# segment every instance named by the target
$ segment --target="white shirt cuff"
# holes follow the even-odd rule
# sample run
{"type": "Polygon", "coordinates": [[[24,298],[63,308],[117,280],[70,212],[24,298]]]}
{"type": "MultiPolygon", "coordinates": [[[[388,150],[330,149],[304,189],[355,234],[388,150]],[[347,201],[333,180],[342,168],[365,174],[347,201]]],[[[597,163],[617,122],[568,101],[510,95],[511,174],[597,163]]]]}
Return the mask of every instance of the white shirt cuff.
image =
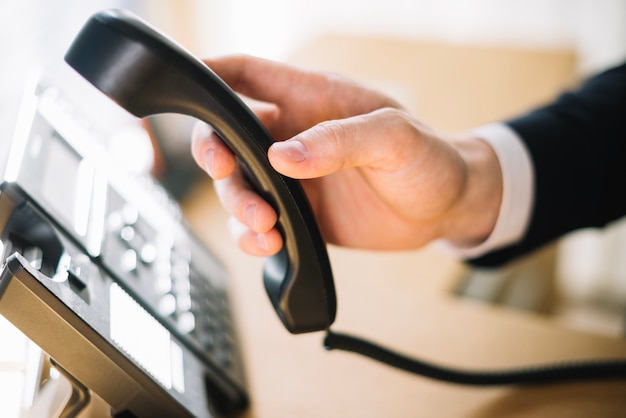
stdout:
{"type": "Polygon", "coordinates": [[[493,231],[487,239],[478,245],[470,247],[465,247],[443,240],[439,242],[443,250],[458,258],[475,258],[514,243],[522,238],[527,229],[533,204],[534,190],[534,172],[530,155],[525,145],[514,131],[505,124],[497,123],[492,123],[473,130],[473,134],[490,144],[499,160],[502,172],[503,186],[502,202],[496,224],[493,231]]]}

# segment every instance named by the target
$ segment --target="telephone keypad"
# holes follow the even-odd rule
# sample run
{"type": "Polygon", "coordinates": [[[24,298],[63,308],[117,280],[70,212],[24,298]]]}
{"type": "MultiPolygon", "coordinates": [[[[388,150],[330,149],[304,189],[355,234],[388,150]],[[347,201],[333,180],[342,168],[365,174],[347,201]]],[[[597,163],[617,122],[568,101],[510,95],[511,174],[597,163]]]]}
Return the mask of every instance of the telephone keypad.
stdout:
{"type": "Polygon", "coordinates": [[[103,246],[102,256],[103,264],[122,277],[125,283],[133,289],[181,335],[222,366],[227,367],[232,363],[232,351],[235,347],[231,335],[233,326],[228,316],[229,308],[224,290],[213,285],[202,268],[194,266],[194,260],[185,242],[179,244],[170,240],[159,240],[158,232],[142,216],[142,212],[133,206],[124,203],[123,199],[113,188],[108,191],[107,228],[103,246]]]}

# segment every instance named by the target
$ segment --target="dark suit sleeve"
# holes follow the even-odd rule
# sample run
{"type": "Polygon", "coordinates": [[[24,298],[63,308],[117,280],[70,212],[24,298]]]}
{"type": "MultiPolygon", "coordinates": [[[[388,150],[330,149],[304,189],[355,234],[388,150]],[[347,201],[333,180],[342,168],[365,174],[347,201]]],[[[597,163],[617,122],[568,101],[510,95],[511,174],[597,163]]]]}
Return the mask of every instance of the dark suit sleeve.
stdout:
{"type": "Polygon", "coordinates": [[[510,127],[519,134],[529,150],[535,173],[535,197],[529,227],[524,237],[516,244],[493,252],[469,262],[481,266],[497,266],[535,249],[571,231],[586,227],[600,227],[626,215],[626,63],[591,78],[576,91],[563,94],[554,103],[507,122],[510,127]]]}

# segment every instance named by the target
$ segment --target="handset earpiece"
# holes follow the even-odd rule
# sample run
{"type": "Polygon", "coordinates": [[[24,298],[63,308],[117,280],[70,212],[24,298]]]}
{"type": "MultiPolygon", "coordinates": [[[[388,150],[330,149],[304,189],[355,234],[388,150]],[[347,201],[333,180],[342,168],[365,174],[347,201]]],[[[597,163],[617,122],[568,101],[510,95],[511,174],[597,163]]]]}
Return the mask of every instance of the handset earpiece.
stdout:
{"type": "Polygon", "coordinates": [[[260,195],[273,205],[278,213],[278,227],[284,237],[284,247],[278,254],[266,259],[263,275],[265,287],[273,306],[287,329],[294,334],[328,329],[334,320],[336,311],[336,299],[332,274],[327,252],[305,193],[297,181],[280,175],[269,164],[266,154],[273,139],[255,116],[232,90],[208,67],[174,42],[132,14],[122,10],[110,10],[95,14],[87,22],[73,42],[65,57],[66,62],[97,88],[135,116],[142,117],[162,113],[177,113],[189,115],[209,124],[245,165],[250,181],[260,195]]]}

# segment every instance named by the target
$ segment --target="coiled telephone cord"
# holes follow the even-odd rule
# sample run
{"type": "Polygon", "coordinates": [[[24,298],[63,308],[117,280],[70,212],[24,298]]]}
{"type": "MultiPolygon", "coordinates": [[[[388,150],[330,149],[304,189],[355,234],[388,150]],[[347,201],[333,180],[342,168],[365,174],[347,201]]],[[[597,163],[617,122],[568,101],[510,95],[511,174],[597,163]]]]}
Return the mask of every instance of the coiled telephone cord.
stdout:
{"type": "Polygon", "coordinates": [[[360,354],[393,367],[415,374],[441,381],[464,385],[488,386],[493,385],[522,385],[541,384],[587,380],[626,379],[626,359],[598,360],[556,364],[518,369],[487,371],[470,371],[444,367],[405,356],[376,344],[357,337],[328,330],[324,340],[324,347],[328,350],[341,350],[360,354]]]}

